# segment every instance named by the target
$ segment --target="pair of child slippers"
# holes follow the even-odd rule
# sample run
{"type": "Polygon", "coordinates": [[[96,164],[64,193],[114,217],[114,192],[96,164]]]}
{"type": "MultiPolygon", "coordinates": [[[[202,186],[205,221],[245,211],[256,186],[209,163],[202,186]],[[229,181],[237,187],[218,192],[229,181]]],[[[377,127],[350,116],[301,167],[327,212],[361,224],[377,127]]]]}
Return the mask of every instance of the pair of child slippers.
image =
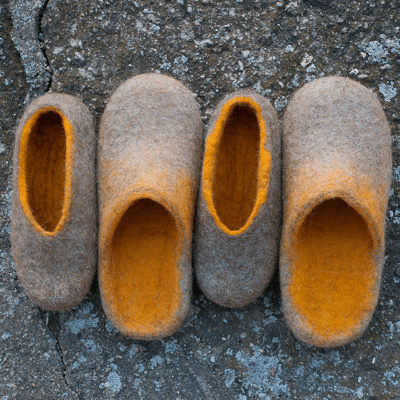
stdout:
{"type": "Polygon", "coordinates": [[[279,258],[283,309],[289,326],[298,338],[314,346],[329,347],[343,345],[359,337],[367,327],[377,303],[384,257],[385,218],[391,182],[391,140],[389,127],[377,97],[365,87],[347,78],[331,77],[318,79],[300,89],[289,103],[284,120],[282,140],[277,114],[264,97],[249,90],[233,93],[217,105],[211,120],[203,151],[202,125],[198,107],[191,92],[175,79],[159,74],[143,74],[126,81],[112,96],[101,119],[97,148],[94,125],[88,110],[80,101],[68,95],[48,94],[32,102],[22,117],[16,135],[14,162],[11,238],[16,269],[21,282],[32,301],[48,310],[65,310],[77,305],[88,292],[97,264],[102,304],[108,319],[125,335],[138,339],[158,339],[171,334],[181,326],[189,310],[192,282],[192,253],[198,284],[210,300],[227,307],[244,307],[262,294],[270,280],[279,258]],[[97,238],[97,216],[100,224],[97,238]]]}

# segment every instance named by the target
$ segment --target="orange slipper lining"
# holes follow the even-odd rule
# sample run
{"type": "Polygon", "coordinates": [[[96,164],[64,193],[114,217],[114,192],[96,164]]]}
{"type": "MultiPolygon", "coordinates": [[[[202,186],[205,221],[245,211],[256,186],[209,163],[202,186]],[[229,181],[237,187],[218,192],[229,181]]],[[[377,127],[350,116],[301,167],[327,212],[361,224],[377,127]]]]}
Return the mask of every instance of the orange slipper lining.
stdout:
{"type": "Polygon", "coordinates": [[[318,205],[307,216],[301,225],[295,238],[294,258],[292,277],[289,288],[293,306],[300,315],[308,322],[310,330],[325,339],[339,338],[351,334],[355,327],[368,316],[376,301],[373,288],[378,278],[374,265],[373,252],[373,241],[366,222],[358,212],[341,199],[337,198],[327,200],[318,205]]]}
{"type": "Polygon", "coordinates": [[[30,119],[25,126],[21,134],[19,161],[19,187],[21,204],[24,211],[33,226],[44,235],[51,236],[57,233],[61,228],[66,219],[71,198],[71,172],[70,168],[72,156],[72,126],[65,117],[57,109],[50,107],[38,110],[30,119]]]}
{"type": "Polygon", "coordinates": [[[265,122],[261,114],[260,106],[253,100],[247,97],[237,97],[224,104],[214,130],[207,140],[203,171],[203,194],[209,210],[217,225],[225,232],[230,235],[240,234],[248,228],[257,214],[262,204],[266,201],[271,161],[270,153],[265,150],[266,136],[265,122]]]}
{"type": "Polygon", "coordinates": [[[105,293],[118,320],[128,330],[133,331],[142,336],[152,335],[164,325],[168,325],[177,313],[180,302],[181,292],[179,284],[180,273],[177,265],[179,261],[178,248],[178,231],[173,217],[169,211],[157,202],[147,198],[135,200],[123,215],[114,232],[111,246],[112,260],[112,275],[103,282],[106,287],[105,293]]]}

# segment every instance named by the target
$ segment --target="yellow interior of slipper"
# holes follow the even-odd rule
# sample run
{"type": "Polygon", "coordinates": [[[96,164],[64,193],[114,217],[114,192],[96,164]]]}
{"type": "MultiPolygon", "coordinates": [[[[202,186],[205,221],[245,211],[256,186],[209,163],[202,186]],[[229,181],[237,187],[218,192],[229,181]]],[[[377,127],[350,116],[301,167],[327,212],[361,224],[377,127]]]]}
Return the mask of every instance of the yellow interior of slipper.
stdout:
{"type": "Polygon", "coordinates": [[[178,231],[173,216],[160,204],[152,200],[144,198],[135,201],[124,214],[115,231],[112,244],[112,279],[106,283],[107,287],[105,292],[111,294],[112,309],[119,320],[128,329],[133,330],[143,336],[150,335],[164,324],[168,324],[178,311],[181,293],[179,284],[180,272],[177,264],[179,260],[178,250],[178,231]]]}
{"type": "Polygon", "coordinates": [[[236,105],[233,110],[227,123],[221,135],[215,169],[213,188],[213,197],[215,208],[221,222],[231,230],[238,230],[246,223],[254,207],[257,195],[257,188],[260,140],[259,128],[256,114],[252,108],[244,105],[236,105]]]}
{"type": "Polygon", "coordinates": [[[205,152],[203,165],[202,192],[209,211],[218,227],[229,235],[238,235],[245,231],[251,224],[267,198],[270,174],[271,160],[271,154],[266,149],[267,133],[265,121],[262,114],[260,105],[251,97],[239,96],[226,102],[221,111],[213,131],[206,140],[205,152]]]}
{"type": "Polygon", "coordinates": [[[48,232],[54,232],[59,224],[65,204],[66,163],[67,139],[62,117],[55,111],[42,112],[28,123],[22,136],[21,150],[24,154],[20,166],[23,170],[25,187],[21,194],[22,203],[27,203],[35,221],[41,228],[48,232]]]}
{"type": "Polygon", "coordinates": [[[339,338],[351,334],[356,325],[366,317],[374,306],[375,299],[372,292],[377,277],[377,273],[374,267],[373,252],[373,242],[367,225],[362,216],[342,199],[337,198],[327,200],[318,205],[307,216],[299,229],[295,242],[294,252],[295,258],[292,268],[292,279],[290,285],[290,293],[292,304],[301,317],[305,318],[311,330],[325,339],[339,338]]]}

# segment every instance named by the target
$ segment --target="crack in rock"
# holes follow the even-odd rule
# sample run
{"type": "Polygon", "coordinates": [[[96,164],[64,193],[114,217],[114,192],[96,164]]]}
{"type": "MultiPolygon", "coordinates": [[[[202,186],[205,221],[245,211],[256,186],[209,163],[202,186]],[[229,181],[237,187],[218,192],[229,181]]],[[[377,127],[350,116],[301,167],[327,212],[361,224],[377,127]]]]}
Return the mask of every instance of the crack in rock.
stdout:
{"type": "Polygon", "coordinates": [[[11,37],[16,48],[20,55],[25,70],[27,82],[29,86],[29,98],[36,97],[45,93],[50,89],[52,82],[52,71],[46,53],[43,41],[43,36],[41,22],[49,0],[11,0],[10,5],[13,27],[11,31],[11,37]]]}
{"type": "Polygon", "coordinates": [[[56,349],[60,357],[61,362],[63,367],[63,376],[65,384],[68,389],[74,398],[77,399],[79,398],[78,394],[70,387],[67,377],[67,366],[64,359],[64,354],[56,331],[50,327],[55,324],[59,327],[59,323],[56,318],[55,318],[47,312],[39,307],[38,307],[40,314],[46,328],[51,336],[55,340],[56,344],[56,349]]]}
{"type": "Polygon", "coordinates": [[[44,38],[42,28],[42,20],[46,10],[49,0],[45,0],[42,7],[41,8],[38,17],[38,38],[43,55],[45,57],[46,61],[46,70],[49,74],[49,80],[46,90],[45,88],[45,92],[49,91],[51,87],[53,79],[53,72],[50,63],[50,61],[47,55],[45,46],[44,42],[44,38]]]}

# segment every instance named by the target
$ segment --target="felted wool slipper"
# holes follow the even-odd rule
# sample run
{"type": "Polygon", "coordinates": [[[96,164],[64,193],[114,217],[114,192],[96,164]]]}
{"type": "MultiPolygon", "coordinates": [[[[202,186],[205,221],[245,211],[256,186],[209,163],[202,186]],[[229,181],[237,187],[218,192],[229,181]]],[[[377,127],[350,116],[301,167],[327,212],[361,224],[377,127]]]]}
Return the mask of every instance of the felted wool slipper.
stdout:
{"type": "Polygon", "coordinates": [[[143,74],[130,79],[120,86],[110,99],[101,120],[98,151],[99,157],[98,182],[100,206],[99,271],[100,292],[105,313],[114,326],[125,335],[138,339],[152,340],[170,335],[181,326],[189,310],[192,280],[191,253],[192,227],[202,153],[202,125],[198,107],[191,92],[177,80],[160,74],[143,74]]]}
{"type": "Polygon", "coordinates": [[[218,104],[212,116],[206,139],[201,186],[198,203],[195,232],[195,265],[197,280],[202,290],[209,299],[220,305],[230,307],[241,307],[250,303],[263,293],[271,278],[277,263],[281,225],[281,195],[280,134],[278,118],[275,111],[270,104],[263,96],[248,90],[241,90],[230,95],[218,104]]]}
{"type": "Polygon", "coordinates": [[[283,189],[284,197],[284,219],[280,258],[280,272],[283,307],[287,322],[297,338],[312,345],[323,347],[330,347],[344,345],[361,336],[371,320],[378,298],[384,258],[385,238],[385,218],[391,182],[391,136],[386,117],[376,96],[365,87],[347,78],[328,77],[321,78],[306,85],[295,94],[288,107],[284,119],[283,149],[284,159],[283,189]]]}
{"type": "Polygon", "coordinates": [[[95,272],[97,256],[96,232],[97,220],[96,211],[97,207],[95,183],[95,133],[92,118],[86,106],[72,96],[61,94],[47,94],[37,99],[30,104],[22,117],[16,132],[13,173],[13,190],[11,228],[11,242],[17,275],[27,294],[33,302],[47,310],[63,310],[72,308],[82,301],[88,291],[95,272]]]}

